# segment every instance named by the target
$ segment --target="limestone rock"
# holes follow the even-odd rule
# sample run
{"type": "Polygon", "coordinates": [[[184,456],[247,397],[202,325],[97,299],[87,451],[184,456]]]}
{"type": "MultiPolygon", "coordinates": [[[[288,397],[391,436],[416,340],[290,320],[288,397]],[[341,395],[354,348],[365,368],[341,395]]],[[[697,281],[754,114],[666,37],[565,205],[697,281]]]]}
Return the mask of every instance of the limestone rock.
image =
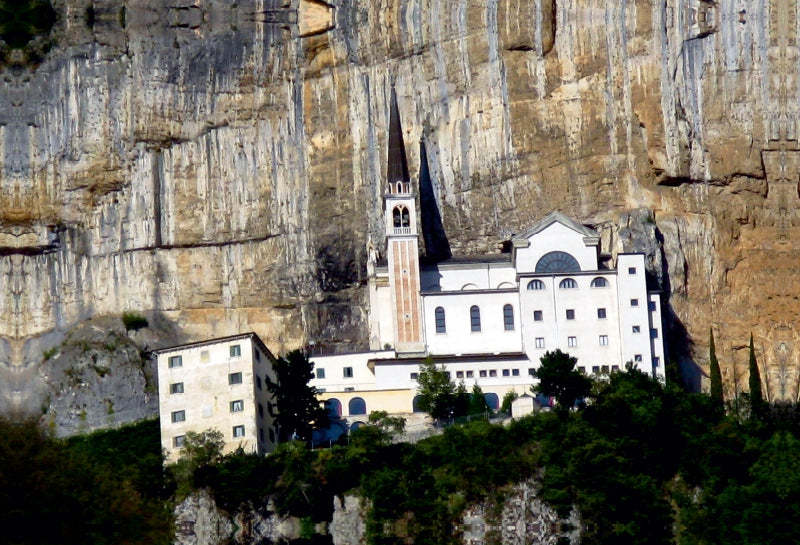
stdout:
{"type": "Polygon", "coordinates": [[[94,0],[91,18],[84,1],[58,0],[58,22],[48,39],[53,47],[36,63],[4,69],[0,89],[0,370],[3,399],[16,408],[24,408],[43,352],[83,319],[132,309],[159,314],[186,340],[255,330],[276,354],[311,342],[335,351],[366,347],[366,240],[382,241],[381,201],[390,88],[396,89],[413,178],[420,170],[420,141],[424,142],[434,198],[453,254],[495,251],[499,243],[556,209],[589,224],[606,226],[611,253],[629,246],[650,252],[664,288],[682,361],[702,376],[709,327],[714,327],[729,394],[746,382],[746,343],[752,330],[767,392],[772,399],[796,399],[800,392],[800,331],[794,324],[798,308],[794,278],[798,217],[797,179],[800,172],[796,113],[787,109],[797,73],[796,29],[775,13],[781,3],[716,4],[699,0],[612,2],[604,0],[377,0],[368,2],[295,0],[174,2],[151,0],[94,0]],[[655,228],[631,230],[639,209],[651,210],[655,228]]]}
{"type": "Polygon", "coordinates": [[[364,509],[362,505],[362,501],[358,496],[347,494],[342,498],[338,497],[334,498],[334,505],[332,521],[329,526],[329,531],[334,545],[363,545],[365,542],[366,525],[364,517],[364,509]]]}

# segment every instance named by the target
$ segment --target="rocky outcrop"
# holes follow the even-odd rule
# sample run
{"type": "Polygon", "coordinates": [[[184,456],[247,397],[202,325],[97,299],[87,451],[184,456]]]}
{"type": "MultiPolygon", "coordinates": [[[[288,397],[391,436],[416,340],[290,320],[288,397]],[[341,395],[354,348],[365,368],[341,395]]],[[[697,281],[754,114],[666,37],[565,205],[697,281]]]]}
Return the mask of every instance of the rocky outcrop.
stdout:
{"type": "MultiPolygon", "coordinates": [[[[572,512],[567,520],[563,520],[537,497],[538,485],[534,482],[524,482],[510,487],[501,506],[488,502],[474,506],[466,510],[457,528],[464,545],[515,544],[554,544],[565,538],[571,544],[580,543],[580,520],[577,512],[572,512]]],[[[231,515],[219,509],[208,491],[202,490],[193,493],[175,507],[176,536],[174,543],[178,545],[221,545],[227,543],[280,543],[300,537],[300,521],[292,517],[280,517],[267,507],[251,506],[231,515]]],[[[342,498],[334,497],[332,520],[327,526],[327,533],[334,545],[364,545],[366,529],[364,500],[355,495],[347,494],[342,498]]],[[[316,532],[326,532],[324,525],[317,525],[316,532]]]]}
{"type": "Polygon", "coordinates": [[[184,499],[174,508],[176,534],[173,544],[178,545],[210,545],[272,543],[283,543],[300,538],[300,520],[293,517],[282,517],[266,509],[255,507],[238,511],[232,515],[218,508],[211,494],[206,490],[199,490],[184,499]]]}
{"type": "Polygon", "coordinates": [[[531,544],[554,545],[558,543],[569,543],[573,545],[580,543],[580,518],[574,509],[567,520],[562,520],[556,512],[538,498],[539,485],[531,481],[511,486],[507,496],[499,507],[488,501],[467,509],[462,519],[461,528],[462,542],[466,545],[524,545],[531,544]]]}
{"type": "Polygon", "coordinates": [[[146,333],[139,334],[126,331],[119,317],[98,317],[73,329],[60,344],[42,354],[43,361],[38,367],[39,378],[30,384],[40,387],[26,398],[29,404],[37,402],[43,413],[41,420],[45,427],[57,436],[66,436],[87,432],[158,416],[158,404],[154,362],[142,354],[142,342],[137,343],[133,337],[146,338],[146,333]]]}
{"type": "Polygon", "coordinates": [[[773,399],[795,399],[800,391],[800,332],[793,324],[798,308],[794,278],[798,217],[797,115],[784,98],[795,93],[797,19],[790,17],[795,1],[729,4],[692,0],[613,2],[602,0],[382,0],[370,1],[267,0],[179,2],[101,0],[52,2],[59,16],[43,58],[4,68],[0,90],[0,369],[5,398],[21,407],[43,351],[57,345],[64,333],[86,318],[129,310],[159,314],[187,340],[255,330],[276,353],[311,342],[331,350],[351,350],[366,345],[365,248],[368,240],[382,241],[381,213],[389,94],[395,88],[413,177],[419,172],[422,140],[434,199],[453,255],[497,250],[498,243],[556,209],[587,223],[607,229],[612,251],[644,247],[667,293],[680,358],[704,366],[709,326],[715,329],[717,349],[730,394],[746,383],[746,343],[752,330],[768,394],[773,399]],[[631,230],[638,209],[654,221],[652,229],[631,230]]]}

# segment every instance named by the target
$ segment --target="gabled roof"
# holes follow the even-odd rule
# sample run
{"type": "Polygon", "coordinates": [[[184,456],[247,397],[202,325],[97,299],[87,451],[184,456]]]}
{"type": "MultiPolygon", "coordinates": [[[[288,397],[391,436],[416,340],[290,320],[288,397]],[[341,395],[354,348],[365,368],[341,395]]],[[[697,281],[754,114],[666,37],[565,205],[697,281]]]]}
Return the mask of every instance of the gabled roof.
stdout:
{"type": "Polygon", "coordinates": [[[559,223],[567,227],[584,236],[584,241],[588,244],[599,242],[599,236],[597,232],[583,225],[576,222],[558,211],[554,211],[524,232],[513,237],[512,240],[513,247],[527,247],[529,244],[529,239],[533,236],[543,231],[555,223],[559,223]]]}

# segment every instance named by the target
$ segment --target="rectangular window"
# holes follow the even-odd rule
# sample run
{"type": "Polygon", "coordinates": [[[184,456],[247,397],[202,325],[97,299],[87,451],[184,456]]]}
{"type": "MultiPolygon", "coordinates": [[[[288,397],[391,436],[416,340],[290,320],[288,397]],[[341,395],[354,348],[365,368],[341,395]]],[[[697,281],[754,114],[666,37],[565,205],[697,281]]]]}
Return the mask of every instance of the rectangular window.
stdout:
{"type": "Polygon", "coordinates": [[[169,368],[173,368],[182,367],[182,356],[178,355],[179,356],[173,356],[169,357],[168,362],[168,366],[169,368]]]}
{"type": "Polygon", "coordinates": [[[261,378],[257,375],[256,376],[256,385],[258,390],[262,390],[262,382],[261,378]]]}
{"type": "Polygon", "coordinates": [[[352,378],[353,376],[353,368],[351,367],[344,367],[343,370],[343,377],[346,378],[352,378]]]}
{"type": "Polygon", "coordinates": [[[257,407],[259,417],[262,418],[264,417],[264,412],[263,405],[260,403],[258,403],[257,407]]]}
{"type": "Polygon", "coordinates": [[[275,441],[275,436],[274,432],[270,427],[269,432],[269,434],[270,442],[274,443],[275,441]]]}
{"type": "Polygon", "coordinates": [[[210,355],[208,350],[202,350],[200,354],[201,362],[206,363],[210,362],[210,355]]]}
{"type": "Polygon", "coordinates": [[[237,344],[238,345],[231,345],[229,351],[232,358],[241,356],[241,346],[237,344]]]}
{"type": "Polygon", "coordinates": [[[600,335],[599,338],[599,345],[602,346],[607,346],[609,342],[608,335],[600,335]]]}
{"type": "Polygon", "coordinates": [[[270,402],[268,402],[267,405],[267,410],[270,415],[274,417],[275,415],[275,409],[274,405],[270,402]]]}
{"type": "Polygon", "coordinates": [[[497,370],[489,370],[489,377],[496,377],[497,375],[497,370]]]}
{"type": "Polygon", "coordinates": [[[636,334],[640,333],[640,327],[639,325],[635,325],[633,326],[632,327],[632,333],[636,334]]]}
{"type": "Polygon", "coordinates": [[[242,372],[239,372],[235,373],[230,373],[229,376],[229,385],[231,385],[242,384],[243,380],[242,372]]]}
{"type": "Polygon", "coordinates": [[[585,375],[586,373],[586,368],[583,366],[578,366],[578,370],[580,373],[585,375]]]}
{"type": "Polygon", "coordinates": [[[417,372],[414,372],[410,373],[410,379],[413,380],[417,380],[419,375],[418,374],[417,372]]]}
{"type": "Polygon", "coordinates": [[[535,376],[535,368],[528,368],[528,375],[531,376],[535,376]]]}
{"type": "Polygon", "coordinates": [[[351,392],[355,390],[354,387],[345,387],[344,390],[346,392],[351,392]]]}
{"type": "Polygon", "coordinates": [[[574,309],[567,309],[566,312],[566,319],[569,320],[574,320],[575,318],[575,313],[574,309]]]}
{"type": "Polygon", "coordinates": [[[600,319],[606,319],[606,309],[604,308],[598,308],[597,311],[597,318],[600,319]]]}
{"type": "Polygon", "coordinates": [[[259,428],[259,438],[262,443],[264,442],[264,436],[263,429],[259,428]]]}
{"type": "Polygon", "coordinates": [[[568,339],[568,347],[577,347],[577,337],[573,336],[569,336],[568,339]]]}
{"type": "Polygon", "coordinates": [[[535,347],[541,349],[545,348],[545,339],[542,337],[538,337],[536,338],[535,339],[535,347]]]}
{"type": "Polygon", "coordinates": [[[316,371],[316,378],[319,379],[325,379],[325,369],[323,368],[318,368],[316,371]]]}
{"type": "Polygon", "coordinates": [[[633,307],[638,307],[639,303],[638,299],[637,298],[634,298],[630,299],[630,306],[633,307]]]}
{"type": "Polygon", "coordinates": [[[260,362],[261,360],[261,356],[260,351],[256,350],[255,353],[255,357],[257,362],[260,362]]]}
{"type": "Polygon", "coordinates": [[[601,372],[604,374],[608,374],[609,372],[609,367],[608,365],[605,365],[601,366],[601,372]]]}
{"type": "Polygon", "coordinates": [[[470,371],[472,370],[466,372],[466,377],[469,378],[473,378],[474,376],[474,371],[470,371]]]}
{"type": "Polygon", "coordinates": [[[659,367],[660,361],[659,357],[653,357],[652,360],[652,366],[655,368],[659,367]]]}
{"type": "Polygon", "coordinates": [[[456,374],[456,378],[464,378],[464,371],[457,371],[456,374]]]}
{"type": "Polygon", "coordinates": [[[451,375],[449,371],[445,371],[445,376],[449,381],[451,377],[451,375]]]}
{"type": "Polygon", "coordinates": [[[509,377],[510,375],[510,370],[508,369],[503,369],[502,372],[502,376],[505,377],[509,377]]]}
{"type": "Polygon", "coordinates": [[[518,369],[512,369],[512,376],[518,377],[519,375],[520,377],[520,370],[518,369]]]}
{"type": "Polygon", "coordinates": [[[655,339],[658,338],[658,330],[654,328],[650,330],[650,332],[651,338],[655,339]]]}
{"type": "Polygon", "coordinates": [[[599,374],[600,370],[600,366],[592,366],[592,373],[595,374],[599,374]]]}
{"type": "Polygon", "coordinates": [[[185,410],[181,410],[179,411],[175,411],[171,413],[171,420],[173,423],[184,422],[186,419],[185,414],[185,410]]]}
{"type": "Polygon", "coordinates": [[[238,425],[233,427],[233,431],[232,433],[234,438],[240,438],[245,436],[245,426],[243,425],[238,425]]]}
{"type": "Polygon", "coordinates": [[[652,301],[648,302],[648,309],[651,313],[652,312],[656,311],[656,303],[655,301],[652,301]]]}
{"type": "Polygon", "coordinates": [[[183,447],[185,439],[185,435],[181,435],[179,436],[174,436],[173,439],[173,447],[175,448],[179,448],[183,447]]]}
{"type": "Polygon", "coordinates": [[[641,354],[637,354],[635,355],[634,356],[634,362],[635,362],[639,363],[643,361],[642,359],[642,355],[641,354]]]}
{"type": "Polygon", "coordinates": [[[619,366],[617,365],[612,365],[611,368],[612,372],[619,371],[619,366]]]}
{"type": "Polygon", "coordinates": [[[487,377],[487,371],[485,370],[481,370],[479,371],[479,375],[482,379],[483,378],[487,377]]]}
{"type": "Polygon", "coordinates": [[[174,383],[170,384],[170,393],[173,394],[180,394],[184,393],[184,385],[183,381],[178,383],[174,383]]]}
{"type": "Polygon", "coordinates": [[[236,400],[230,402],[230,412],[242,412],[244,409],[244,405],[243,400],[236,400]]]}
{"type": "Polygon", "coordinates": [[[543,321],[543,311],[539,310],[534,310],[533,317],[534,315],[534,321],[543,321]]]}
{"type": "Polygon", "coordinates": [[[631,275],[635,275],[637,272],[636,267],[629,267],[628,270],[628,274],[631,275]]]}

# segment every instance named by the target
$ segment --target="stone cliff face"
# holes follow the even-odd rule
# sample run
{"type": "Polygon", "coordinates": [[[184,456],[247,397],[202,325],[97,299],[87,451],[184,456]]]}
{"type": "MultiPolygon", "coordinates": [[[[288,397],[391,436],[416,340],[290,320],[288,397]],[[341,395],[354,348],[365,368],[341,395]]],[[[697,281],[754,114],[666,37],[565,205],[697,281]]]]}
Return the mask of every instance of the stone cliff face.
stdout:
{"type": "MultiPolygon", "coordinates": [[[[276,353],[307,343],[347,350],[366,345],[365,246],[382,240],[381,210],[390,88],[396,89],[413,176],[426,169],[453,254],[494,251],[502,240],[556,209],[602,230],[609,251],[647,251],[654,276],[670,302],[673,356],[704,366],[709,326],[713,329],[730,394],[746,383],[748,334],[753,331],[767,394],[774,400],[798,398],[797,260],[800,159],[796,122],[797,33],[796,0],[754,2],[686,0],[610,2],[603,0],[394,0],[358,1],[274,0],[160,2],[155,0],[61,0],[53,4],[59,16],[41,60],[9,56],[0,88],[0,287],[0,355],[7,384],[20,385],[66,331],[84,319],[133,309],[170,325],[174,333],[154,341],[165,344],[255,329],[276,353]]],[[[4,393],[12,402],[26,395],[22,386],[4,393]]]]}

